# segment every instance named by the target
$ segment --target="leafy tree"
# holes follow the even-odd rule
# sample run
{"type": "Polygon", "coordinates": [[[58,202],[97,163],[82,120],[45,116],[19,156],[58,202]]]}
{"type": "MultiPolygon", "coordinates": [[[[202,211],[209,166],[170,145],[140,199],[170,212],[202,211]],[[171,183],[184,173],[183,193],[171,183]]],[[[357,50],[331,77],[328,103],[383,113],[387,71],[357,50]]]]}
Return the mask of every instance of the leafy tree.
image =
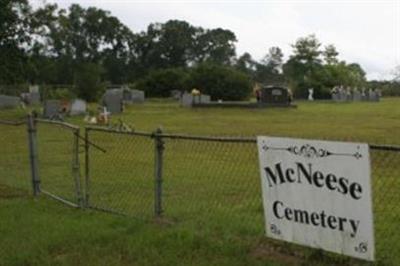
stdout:
{"type": "Polygon", "coordinates": [[[326,46],[324,51],[321,53],[323,54],[325,63],[329,65],[337,64],[338,62],[337,56],[339,55],[339,54],[336,49],[336,48],[333,44],[329,44],[331,45],[326,46]]]}
{"type": "Polygon", "coordinates": [[[292,45],[293,53],[283,67],[283,71],[289,85],[295,89],[295,93],[297,97],[307,97],[309,88],[314,88],[315,96],[317,97],[323,89],[323,84],[321,78],[323,74],[323,69],[322,62],[320,58],[321,52],[320,48],[321,44],[314,35],[310,35],[298,39],[295,44],[292,45]]]}
{"type": "Polygon", "coordinates": [[[101,80],[101,76],[103,69],[99,64],[91,63],[81,63],[76,69],[75,75],[75,79],[74,81],[76,89],[76,95],[81,98],[87,101],[95,101],[100,95],[104,89],[101,80]]]}
{"type": "Polygon", "coordinates": [[[235,66],[236,69],[245,73],[249,75],[249,76],[253,76],[256,70],[257,66],[258,63],[252,58],[250,54],[246,52],[237,59],[235,66]]]}
{"type": "Polygon", "coordinates": [[[198,35],[196,38],[196,45],[194,57],[196,58],[196,62],[209,62],[217,64],[231,65],[236,54],[234,44],[237,40],[235,35],[232,31],[219,28],[215,29],[209,30],[200,30],[198,35]]]}
{"type": "Polygon", "coordinates": [[[30,41],[30,13],[31,9],[27,0],[0,0],[0,81],[2,83],[11,83],[22,82],[27,78],[26,73],[28,61],[26,55],[24,47],[28,45],[30,41]]]}
{"type": "Polygon", "coordinates": [[[262,83],[272,85],[277,85],[283,83],[283,76],[281,75],[283,60],[283,55],[282,50],[278,47],[271,47],[267,55],[265,55],[261,62],[262,63],[257,64],[255,78],[256,81],[262,83]]]}
{"type": "Polygon", "coordinates": [[[187,86],[188,78],[188,74],[184,69],[180,68],[172,68],[168,69],[156,70],[151,72],[144,78],[140,80],[136,83],[136,89],[145,91],[146,96],[153,97],[168,97],[171,95],[171,91],[174,90],[184,91],[188,89],[188,84],[187,86]]]}
{"type": "Polygon", "coordinates": [[[204,63],[192,69],[189,81],[190,87],[199,89],[202,93],[210,95],[213,100],[218,100],[218,99],[235,101],[236,100],[244,100],[248,98],[252,90],[250,78],[245,74],[231,67],[223,66],[211,63],[204,63]]]}

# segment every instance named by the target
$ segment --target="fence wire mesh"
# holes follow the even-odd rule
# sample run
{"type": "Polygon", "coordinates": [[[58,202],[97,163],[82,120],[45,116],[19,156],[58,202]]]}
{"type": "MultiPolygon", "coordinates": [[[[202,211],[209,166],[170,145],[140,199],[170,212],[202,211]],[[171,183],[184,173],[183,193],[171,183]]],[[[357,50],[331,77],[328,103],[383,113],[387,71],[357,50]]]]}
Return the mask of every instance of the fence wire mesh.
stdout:
{"type": "Polygon", "coordinates": [[[2,192],[0,194],[4,197],[12,196],[19,192],[26,194],[31,193],[31,183],[30,174],[28,144],[27,145],[28,136],[26,127],[24,122],[21,123],[15,122],[0,121],[0,188],[2,192]]]}
{"type": "MultiPolygon", "coordinates": [[[[137,132],[129,133],[96,128],[87,128],[87,141],[79,140],[79,129],[66,126],[62,123],[46,123],[40,120],[37,125],[39,168],[42,190],[78,205],[82,196],[86,207],[123,214],[147,220],[153,218],[157,213],[157,199],[161,204],[160,208],[165,219],[216,234],[228,232],[241,237],[258,237],[264,234],[263,208],[262,203],[257,150],[255,139],[202,138],[176,135],[143,133],[137,132]],[[157,174],[162,180],[160,194],[157,190],[157,174]],[[79,169],[79,163],[86,166],[79,169]]],[[[397,147],[370,145],[371,159],[376,259],[388,264],[400,265],[400,238],[398,232],[400,217],[400,151],[397,147]]],[[[31,187],[26,127],[0,123],[0,155],[0,185],[28,191],[31,187]]]]}
{"type": "Polygon", "coordinates": [[[103,151],[92,146],[89,147],[89,174],[87,182],[87,204],[91,207],[144,218],[151,218],[153,213],[154,181],[153,175],[154,163],[154,141],[150,137],[142,136],[136,136],[124,134],[116,134],[93,130],[89,130],[89,136],[90,142],[100,146],[103,151]]]}
{"type": "Polygon", "coordinates": [[[211,225],[215,227],[223,226],[223,230],[231,229],[240,232],[263,233],[263,214],[260,183],[258,172],[258,166],[257,151],[255,143],[226,142],[183,139],[164,139],[165,143],[164,162],[163,191],[164,195],[162,201],[164,205],[165,215],[181,221],[194,221],[200,225],[211,225]]]}
{"type": "Polygon", "coordinates": [[[400,220],[400,151],[387,151],[372,147],[371,152],[372,184],[375,235],[376,249],[378,258],[392,262],[396,262],[400,264],[400,237],[398,232],[398,228],[400,220]]]}
{"type": "MultiPolygon", "coordinates": [[[[177,135],[162,135],[158,136],[163,143],[162,170],[162,189],[161,198],[163,217],[174,222],[182,223],[211,232],[234,232],[241,236],[261,236],[264,231],[263,212],[256,142],[247,139],[230,141],[210,138],[184,137],[177,135]]],[[[147,136],[90,130],[90,140],[106,149],[106,155],[100,151],[92,150],[90,154],[90,183],[91,205],[99,207],[103,207],[109,210],[142,218],[151,217],[155,200],[154,195],[156,191],[154,158],[155,154],[154,135],[147,136]]],[[[376,251],[378,260],[391,263],[400,261],[400,248],[397,229],[400,218],[400,178],[400,151],[387,149],[383,146],[371,146],[371,163],[376,251]]]]}
{"type": "Polygon", "coordinates": [[[80,175],[79,162],[75,162],[79,151],[84,152],[83,148],[77,149],[77,134],[80,134],[76,129],[67,127],[61,123],[48,123],[39,121],[36,126],[37,130],[38,161],[39,167],[39,174],[41,181],[41,191],[53,197],[57,197],[61,200],[65,200],[76,205],[80,203],[80,180],[78,175],[80,175]]]}

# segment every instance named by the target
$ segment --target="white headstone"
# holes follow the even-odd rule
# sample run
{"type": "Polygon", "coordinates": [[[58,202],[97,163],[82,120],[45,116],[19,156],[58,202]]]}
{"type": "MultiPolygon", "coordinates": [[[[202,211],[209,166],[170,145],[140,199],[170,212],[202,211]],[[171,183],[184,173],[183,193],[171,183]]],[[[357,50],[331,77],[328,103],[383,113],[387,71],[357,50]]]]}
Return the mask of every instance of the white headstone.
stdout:
{"type": "Polygon", "coordinates": [[[70,115],[81,115],[86,114],[87,105],[85,101],[80,99],[76,99],[72,101],[70,109],[70,115]]]}
{"type": "Polygon", "coordinates": [[[314,100],[313,96],[314,90],[315,89],[311,88],[309,89],[308,90],[308,94],[309,92],[308,99],[309,101],[313,101],[314,100]]]}

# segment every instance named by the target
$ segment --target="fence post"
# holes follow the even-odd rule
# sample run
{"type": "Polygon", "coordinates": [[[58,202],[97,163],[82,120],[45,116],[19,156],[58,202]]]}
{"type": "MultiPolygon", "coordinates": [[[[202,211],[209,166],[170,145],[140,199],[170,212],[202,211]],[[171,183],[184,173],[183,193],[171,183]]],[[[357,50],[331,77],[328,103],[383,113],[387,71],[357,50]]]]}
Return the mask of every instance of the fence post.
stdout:
{"type": "Polygon", "coordinates": [[[164,142],[162,138],[162,132],[161,128],[159,128],[155,131],[154,135],[155,145],[155,198],[154,207],[155,215],[156,217],[160,217],[163,211],[162,206],[162,180],[163,158],[164,142]]]}
{"type": "Polygon", "coordinates": [[[38,196],[40,193],[40,178],[38,168],[38,156],[37,145],[36,124],[35,117],[34,117],[31,112],[27,117],[28,140],[29,144],[29,153],[31,170],[31,174],[33,193],[34,196],[38,196]]]}
{"type": "Polygon", "coordinates": [[[87,128],[85,128],[85,207],[89,207],[89,166],[89,129],[87,128]]]}
{"type": "Polygon", "coordinates": [[[73,176],[75,183],[76,195],[78,204],[82,209],[83,205],[81,191],[81,184],[80,171],[79,150],[79,139],[80,131],[81,130],[77,129],[73,131],[74,138],[73,142],[73,146],[72,171],[73,176]]]}

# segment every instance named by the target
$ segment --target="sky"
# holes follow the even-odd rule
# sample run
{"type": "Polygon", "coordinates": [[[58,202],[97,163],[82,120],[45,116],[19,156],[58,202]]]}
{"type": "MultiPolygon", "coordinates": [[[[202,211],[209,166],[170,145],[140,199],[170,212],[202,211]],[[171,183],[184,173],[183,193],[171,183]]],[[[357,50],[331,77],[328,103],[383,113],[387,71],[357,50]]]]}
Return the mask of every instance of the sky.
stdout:
{"type": "Polygon", "coordinates": [[[77,3],[84,7],[93,6],[109,11],[134,32],[144,31],[150,23],[159,22],[163,23],[171,19],[184,20],[195,26],[200,26],[204,28],[221,28],[228,29],[234,32],[237,38],[236,49],[238,56],[248,51],[254,59],[259,60],[267,53],[269,48],[273,46],[278,46],[282,49],[286,59],[292,52],[291,45],[300,37],[314,33],[323,46],[334,43],[339,53],[339,59],[349,63],[358,62],[366,72],[368,79],[391,79],[395,67],[400,64],[400,0],[307,0],[294,0],[236,1],[232,0],[196,1],[163,1],[107,0],[29,0],[35,8],[44,3],[57,3],[59,7],[66,8],[73,3],[77,3]]]}

